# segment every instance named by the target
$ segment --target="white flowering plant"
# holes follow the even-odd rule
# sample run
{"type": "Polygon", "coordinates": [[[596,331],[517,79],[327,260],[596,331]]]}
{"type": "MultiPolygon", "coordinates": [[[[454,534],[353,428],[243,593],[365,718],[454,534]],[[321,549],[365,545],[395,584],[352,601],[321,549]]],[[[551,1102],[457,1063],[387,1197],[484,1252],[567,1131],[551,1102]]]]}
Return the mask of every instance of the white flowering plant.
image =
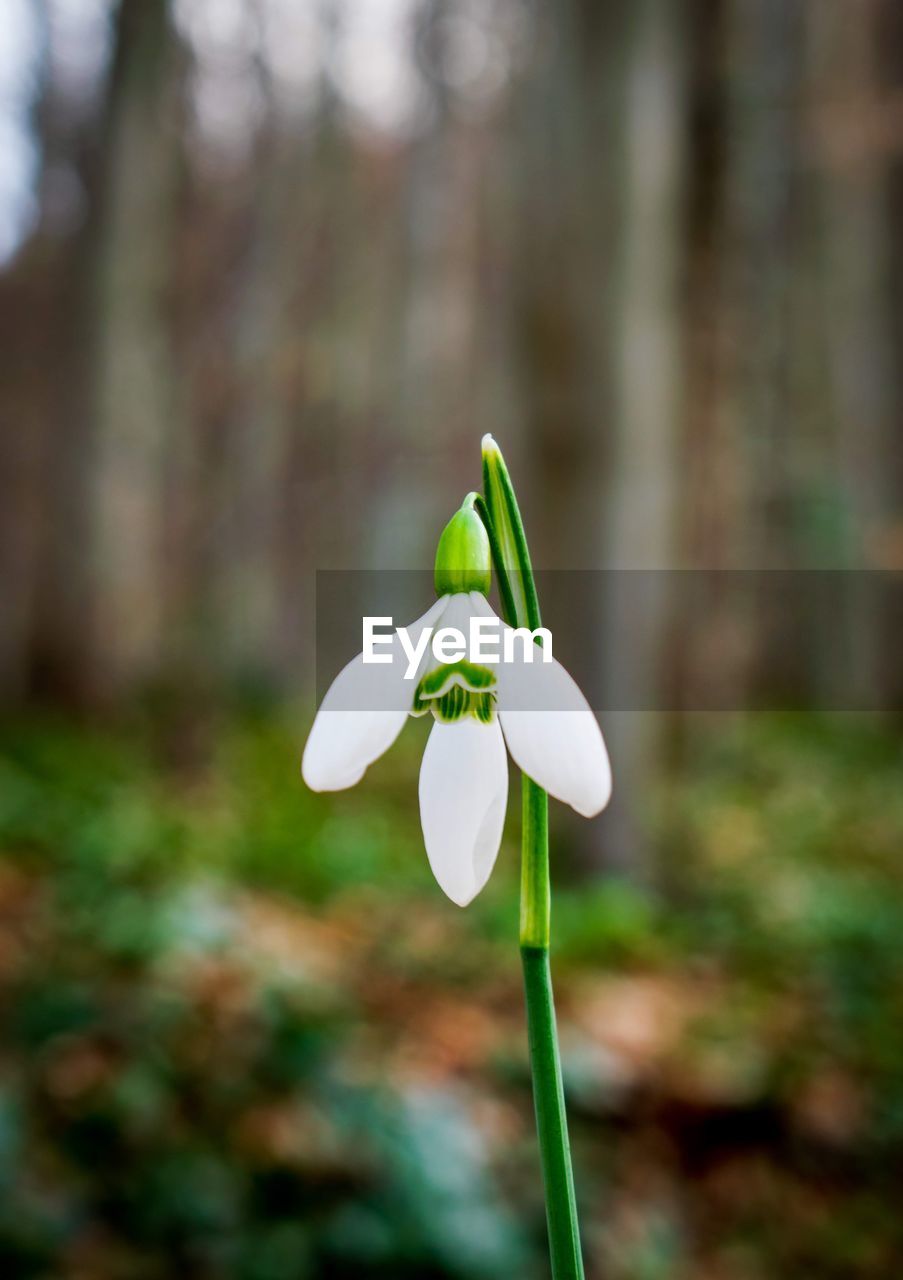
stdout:
{"type": "Polygon", "coordinates": [[[324,697],[309,734],[302,761],[303,780],[315,791],[341,790],[359,783],[369,765],[390,748],[409,717],[431,716],[433,721],[420,769],[419,808],[427,858],[441,888],[458,906],[466,906],[484,888],[497,859],[507,807],[509,755],[522,773],[522,847],[520,936],[537,1125],[545,1188],[552,1272],[556,1280],[573,1280],[583,1273],[549,963],[551,901],[548,847],[548,795],[562,801],[587,818],[603,810],[611,794],[611,770],[598,721],[574,680],[552,654],[552,634],[543,627],[524,529],[507,466],[493,438],[483,439],[483,494],[469,493],[439,538],[434,575],[437,600],[418,620],[388,636],[377,635],[374,624],[391,619],[364,619],[364,650],[338,674],[324,697]],[[499,619],[488,600],[494,570],[504,617],[499,619]]]}

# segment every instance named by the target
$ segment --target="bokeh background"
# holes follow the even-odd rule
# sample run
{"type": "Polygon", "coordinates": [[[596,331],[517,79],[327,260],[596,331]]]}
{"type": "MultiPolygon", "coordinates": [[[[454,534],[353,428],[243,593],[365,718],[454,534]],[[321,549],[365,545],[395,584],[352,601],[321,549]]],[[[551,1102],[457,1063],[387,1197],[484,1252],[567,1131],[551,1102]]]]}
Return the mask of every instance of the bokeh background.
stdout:
{"type": "MultiPolygon", "coordinates": [[[[613,809],[589,825],[553,808],[554,940],[564,1059],[589,1275],[595,1280],[892,1280],[903,1266],[903,844],[901,619],[856,582],[903,569],[903,7],[891,0],[42,0],[4,0],[0,12],[0,749],[0,1262],[4,1276],[81,1280],[542,1277],[548,1266],[517,963],[517,785],[498,869],[482,898],[461,914],[432,883],[417,826],[416,777],[424,729],[418,722],[350,794],[309,795],[297,767],[314,706],[316,569],[423,569],[444,521],[479,479],[479,437],[492,430],[512,464],[537,564],[549,569],[851,570],[806,645],[775,604],[688,618],[670,572],[629,655],[648,710],[605,715],[618,789],[613,809]],[[811,677],[843,643],[862,675],[861,697],[839,712],[811,677]]],[[[603,606],[582,660],[605,664],[611,623],[603,606]]]]}

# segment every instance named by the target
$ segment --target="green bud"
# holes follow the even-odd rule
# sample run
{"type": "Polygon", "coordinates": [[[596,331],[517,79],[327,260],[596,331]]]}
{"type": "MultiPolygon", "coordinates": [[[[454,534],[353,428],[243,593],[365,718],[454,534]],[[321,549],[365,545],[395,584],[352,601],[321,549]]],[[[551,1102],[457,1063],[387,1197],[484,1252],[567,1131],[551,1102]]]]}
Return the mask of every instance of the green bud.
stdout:
{"type": "Polygon", "coordinates": [[[437,596],[473,591],[488,595],[491,581],[491,556],[489,539],[481,518],[474,509],[475,493],[471,493],[446,526],[439,540],[436,554],[434,580],[437,596]]]}

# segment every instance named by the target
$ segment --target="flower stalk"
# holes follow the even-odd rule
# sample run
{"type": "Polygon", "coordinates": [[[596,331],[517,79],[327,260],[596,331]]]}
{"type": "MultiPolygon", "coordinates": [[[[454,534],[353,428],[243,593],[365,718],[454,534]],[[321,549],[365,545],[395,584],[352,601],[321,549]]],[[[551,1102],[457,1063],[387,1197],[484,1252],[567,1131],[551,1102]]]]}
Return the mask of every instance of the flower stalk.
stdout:
{"type": "MultiPolygon", "coordinates": [[[[550,968],[550,914],[551,904],[548,839],[548,795],[530,778],[522,772],[522,838],[520,939],[535,1112],[542,1168],[553,1280],[582,1280],[584,1276],[550,968]]],[[[492,436],[483,438],[484,501],[476,498],[473,505],[486,526],[504,614],[511,626],[541,627],[541,617],[530,557],[518,504],[505,462],[492,436]]]]}

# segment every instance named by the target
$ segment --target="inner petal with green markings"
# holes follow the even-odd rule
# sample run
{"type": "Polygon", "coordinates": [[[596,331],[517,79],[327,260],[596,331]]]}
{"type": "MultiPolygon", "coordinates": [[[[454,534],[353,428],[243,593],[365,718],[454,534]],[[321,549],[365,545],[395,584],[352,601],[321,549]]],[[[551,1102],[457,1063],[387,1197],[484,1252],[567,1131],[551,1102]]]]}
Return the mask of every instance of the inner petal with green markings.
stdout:
{"type": "Polygon", "coordinates": [[[491,670],[463,659],[454,663],[441,665],[427,672],[420,680],[414,694],[412,711],[413,715],[422,715],[431,711],[436,719],[445,723],[453,723],[468,715],[483,723],[491,723],[495,715],[497,677],[491,670]]]}

